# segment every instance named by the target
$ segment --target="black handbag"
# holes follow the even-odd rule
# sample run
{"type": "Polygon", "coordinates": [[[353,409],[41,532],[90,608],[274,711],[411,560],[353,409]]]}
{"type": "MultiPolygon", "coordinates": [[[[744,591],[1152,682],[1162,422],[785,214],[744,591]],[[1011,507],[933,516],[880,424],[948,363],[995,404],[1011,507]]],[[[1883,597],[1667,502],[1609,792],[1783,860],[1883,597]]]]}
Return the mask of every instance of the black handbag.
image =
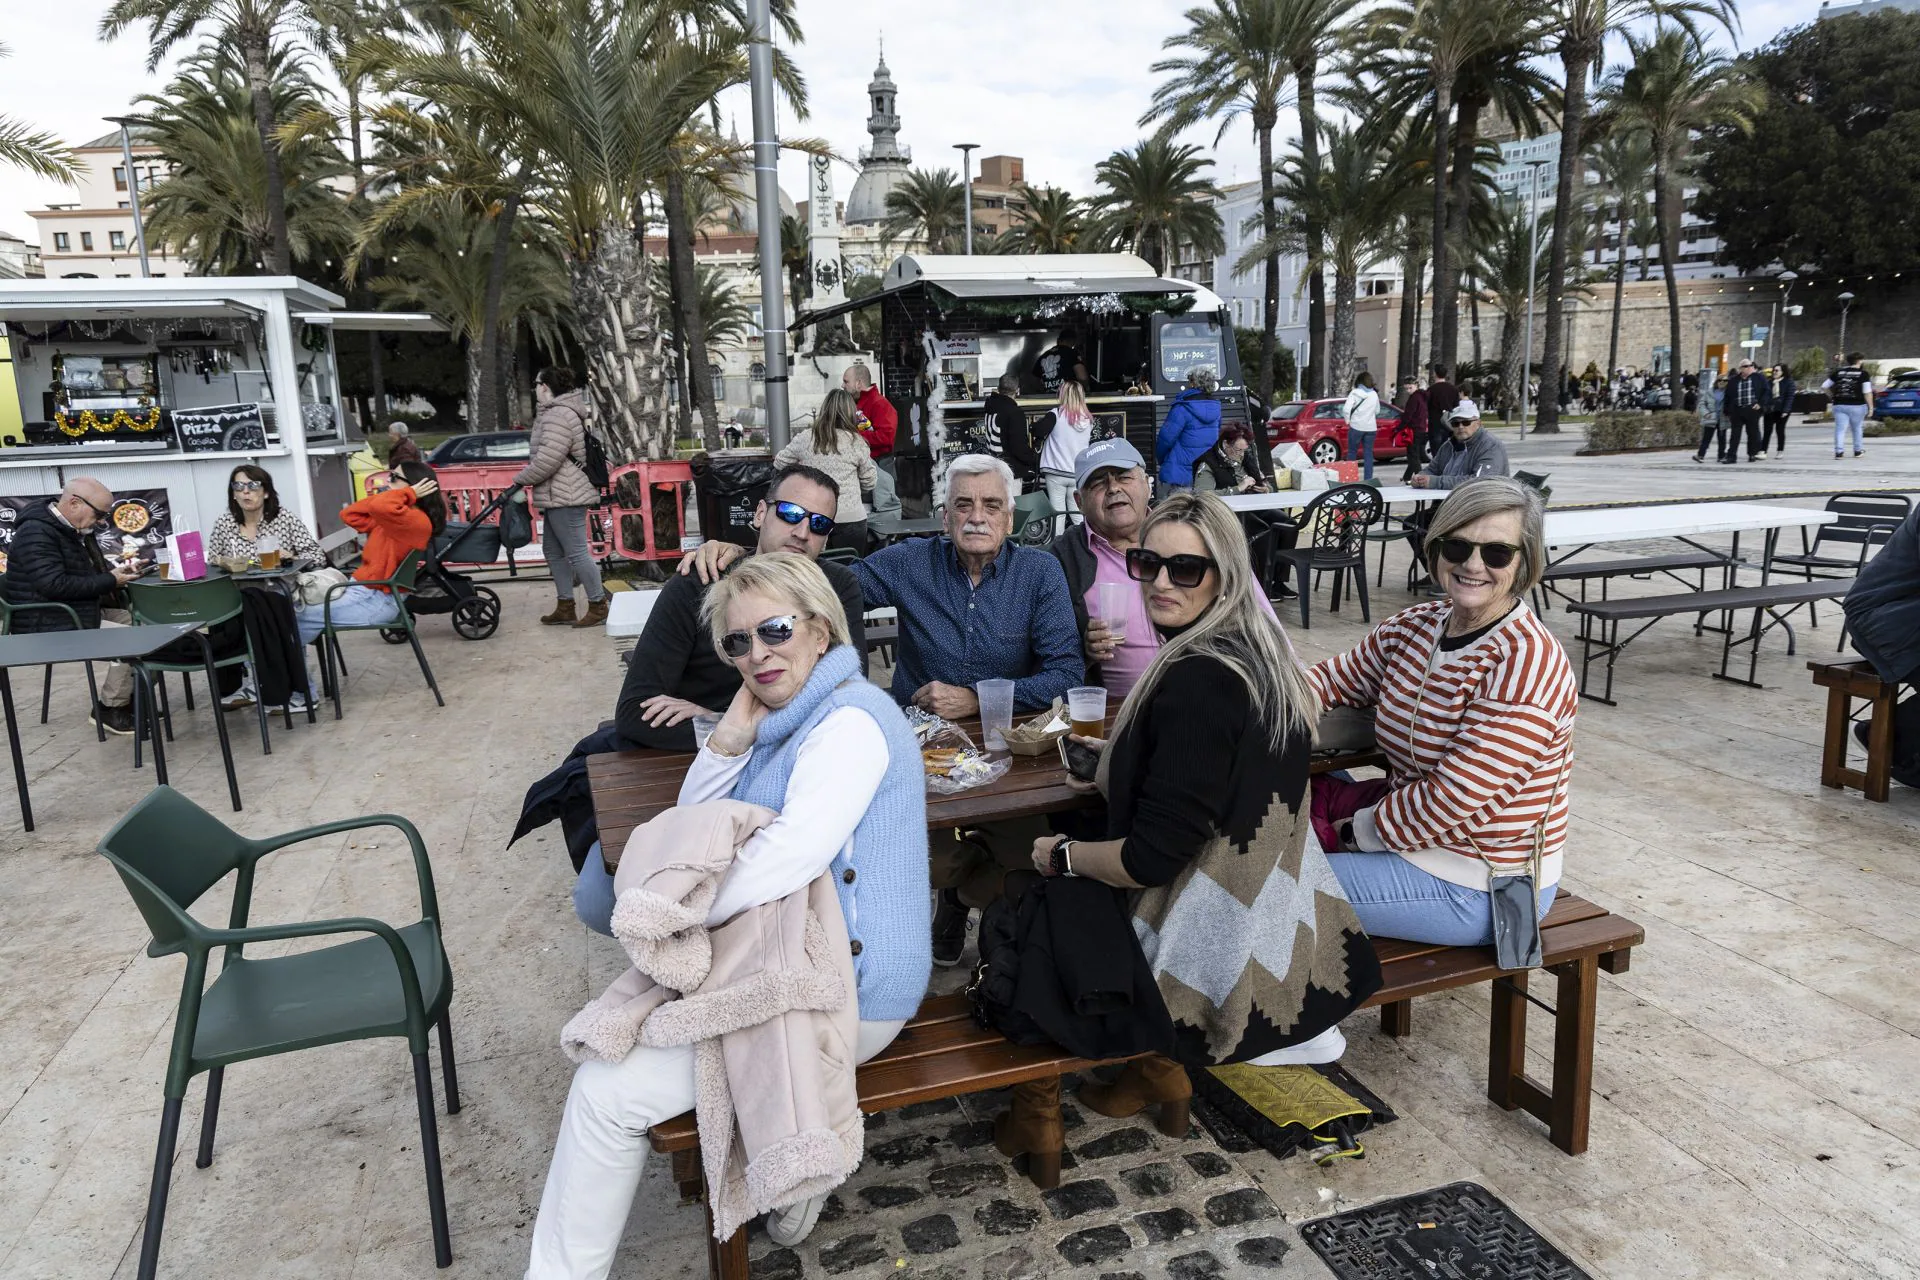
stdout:
{"type": "Polygon", "coordinates": [[[533,541],[532,522],[529,505],[523,492],[515,495],[501,507],[498,522],[500,546],[511,551],[526,547],[533,541]]]}

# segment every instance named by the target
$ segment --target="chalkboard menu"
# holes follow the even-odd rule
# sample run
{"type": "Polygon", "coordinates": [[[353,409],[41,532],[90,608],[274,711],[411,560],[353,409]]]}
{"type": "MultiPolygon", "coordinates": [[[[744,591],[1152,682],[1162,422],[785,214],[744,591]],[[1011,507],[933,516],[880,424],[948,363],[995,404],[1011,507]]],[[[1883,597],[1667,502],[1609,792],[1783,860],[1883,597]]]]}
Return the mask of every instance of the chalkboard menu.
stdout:
{"type": "Polygon", "coordinates": [[[244,403],[228,405],[174,410],[172,417],[183,451],[190,453],[234,452],[258,452],[268,447],[260,403],[244,403]]]}

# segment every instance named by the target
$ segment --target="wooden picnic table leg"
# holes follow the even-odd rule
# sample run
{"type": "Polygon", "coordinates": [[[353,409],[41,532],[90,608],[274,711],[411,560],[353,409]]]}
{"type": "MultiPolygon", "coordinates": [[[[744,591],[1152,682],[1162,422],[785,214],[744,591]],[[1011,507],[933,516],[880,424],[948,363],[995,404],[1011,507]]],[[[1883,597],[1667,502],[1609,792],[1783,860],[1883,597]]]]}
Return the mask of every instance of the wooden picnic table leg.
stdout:
{"type": "Polygon", "coordinates": [[[1515,1086],[1524,1075],[1525,1059],[1527,1001],[1526,996],[1527,973],[1522,971],[1498,978],[1492,983],[1487,1093],[1490,1100],[1505,1110],[1514,1110],[1523,1105],[1515,1086]]]}
{"type": "Polygon", "coordinates": [[[1867,800],[1885,803],[1889,800],[1894,713],[1899,686],[1884,684],[1872,698],[1872,712],[1869,727],[1868,747],[1863,789],[1867,800]]]}
{"type": "Polygon", "coordinates": [[[1554,967],[1558,982],[1555,1024],[1555,1044],[1549,1128],[1551,1142],[1569,1155],[1583,1154],[1588,1146],[1592,1080],[1592,1063],[1596,1032],[1598,956],[1590,956],[1554,967]]]}
{"type": "MultiPolygon", "coordinates": [[[[1848,745],[1851,697],[1845,689],[1837,685],[1829,685],[1828,690],[1827,711],[1821,771],[1821,785],[1835,789],[1843,789],[1848,745]]],[[[1871,747],[1868,760],[1871,766],[1871,747]]]]}

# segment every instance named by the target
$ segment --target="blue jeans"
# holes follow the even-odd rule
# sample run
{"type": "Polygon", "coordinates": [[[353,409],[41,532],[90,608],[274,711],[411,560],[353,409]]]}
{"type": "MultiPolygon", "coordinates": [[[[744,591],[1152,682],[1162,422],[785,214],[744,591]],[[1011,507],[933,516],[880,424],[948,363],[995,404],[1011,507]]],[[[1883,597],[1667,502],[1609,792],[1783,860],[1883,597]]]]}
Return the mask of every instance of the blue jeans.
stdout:
{"type": "Polygon", "coordinates": [[[1349,429],[1349,460],[1364,460],[1363,477],[1366,481],[1374,478],[1374,431],[1362,431],[1349,429]]]}
{"type": "MultiPolygon", "coordinates": [[[[330,615],[336,625],[376,625],[383,622],[398,621],[399,607],[395,597],[387,591],[355,584],[349,587],[332,601],[330,615]]],[[[296,623],[303,646],[310,646],[323,630],[324,612],[321,605],[295,604],[296,623]]],[[[320,689],[320,684],[308,669],[308,685],[309,689],[320,689]]]]}
{"type": "MultiPolygon", "coordinates": [[[[1453,946],[1484,946],[1493,943],[1490,894],[1441,880],[1392,852],[1332,852],[1327,855],[1335,874],[1368,935],[1453,946]]],[[[1553,902],[1556,885],[1540,890],[1539,912],[1543,917],[1553,902]]]]}
{"type": "Polygon", "coordinates": [[[1857,453],[1863,450],[1863,429],[1867,411],[1867,405],[1835,405],[1831,406],[1834,417],[1834,449],[1837,456],[1844,451],[1847,436],[1850,430],[1853,450],[1857,453]]]}
{"type": "Polygon", "coordinates": [[[611,919],[616,903],[613,877],[605,868],[600,842],[596,841],[589,848],[572,892],[572,901],[576,917],[590,929],[605,936],[612,936],[611,919]]]}

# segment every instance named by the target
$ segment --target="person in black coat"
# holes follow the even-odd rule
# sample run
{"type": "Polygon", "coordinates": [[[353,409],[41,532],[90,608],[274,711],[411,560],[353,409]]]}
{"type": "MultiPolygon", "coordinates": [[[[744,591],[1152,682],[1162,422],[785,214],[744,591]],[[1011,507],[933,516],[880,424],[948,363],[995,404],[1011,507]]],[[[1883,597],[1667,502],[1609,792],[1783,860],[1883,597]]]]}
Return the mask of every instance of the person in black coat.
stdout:
{"type": "Polygon", "coordinates": [[[1034,446],[1026,413],[1017,400],[1020,380],[1017,374],[1009,374],[1000,378],[997,388],[986,397],[984,404],[988,449],[1007,463],[1025,488],[1040,479],[1039,455],[1034,446]]]}
{"type": "Polygon", "coordinates": [[[1771,372],[1772,382],[1771,402],[1766,412],[1761,440],[1761,449],[1784,454],[1787,419],[1791,413],[1798,386],[1789,367],[1776,365],[1771,372]]]}

